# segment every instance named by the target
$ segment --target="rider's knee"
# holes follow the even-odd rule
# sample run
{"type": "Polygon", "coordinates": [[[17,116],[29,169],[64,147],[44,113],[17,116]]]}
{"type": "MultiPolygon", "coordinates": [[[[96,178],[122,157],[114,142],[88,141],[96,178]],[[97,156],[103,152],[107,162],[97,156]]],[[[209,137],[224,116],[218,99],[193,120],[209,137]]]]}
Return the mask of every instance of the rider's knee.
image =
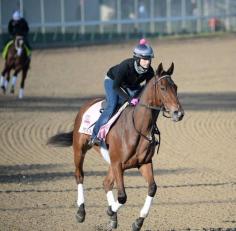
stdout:
{"type": "Polygon", "coordinates": [[[154,182],[150,185],[148,194],[150,197],[154,197],[154,195],[155,195],[157,190],[157,186],[155,182],[154,182]]]}
{"type": "Polygon", "coordinates": [[[118,202],[121,204],[125,204],[127,200],[127,196],[125,192],[121,192],[123,193],[118,193],[118,202]]]}

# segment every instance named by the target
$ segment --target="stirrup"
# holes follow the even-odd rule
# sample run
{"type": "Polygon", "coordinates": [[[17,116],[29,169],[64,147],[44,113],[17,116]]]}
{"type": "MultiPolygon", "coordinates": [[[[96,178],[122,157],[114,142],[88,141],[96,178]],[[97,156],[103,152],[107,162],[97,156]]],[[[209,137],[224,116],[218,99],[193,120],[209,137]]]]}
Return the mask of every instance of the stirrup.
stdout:
{"type": "Polygon", "coordinates": [[[93,139],[92,136],[88,142],[88,146],[92,147],[94,145],[100,145],[102,141],[101,141],[96,135],[93,139]]]}

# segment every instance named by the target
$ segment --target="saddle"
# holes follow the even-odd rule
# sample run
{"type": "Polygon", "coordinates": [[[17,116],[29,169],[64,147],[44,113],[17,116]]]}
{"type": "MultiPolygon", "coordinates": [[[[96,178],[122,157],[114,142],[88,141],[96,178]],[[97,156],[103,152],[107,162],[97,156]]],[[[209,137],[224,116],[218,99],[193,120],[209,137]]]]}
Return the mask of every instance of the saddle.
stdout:
{"type": "MultiPolygon", "coordinates": [[[[106,103],[105,99],[94,104],[90,107],[87,110],[83,115],[80,127],[78,131],[79,132],[85,134],[92,135],[93,129],[97,120],[98,120],[105,107],[106,103]]],[[[101,127],[98,133],[98,138],[104,141],[105,141],[107,135],[111,126],[117,119],[121,113],[126,107],[128,104],[128,102],[127,102],[121,106],[118,110],[111,118],[107,123],[102,126],[101,127]]]]}

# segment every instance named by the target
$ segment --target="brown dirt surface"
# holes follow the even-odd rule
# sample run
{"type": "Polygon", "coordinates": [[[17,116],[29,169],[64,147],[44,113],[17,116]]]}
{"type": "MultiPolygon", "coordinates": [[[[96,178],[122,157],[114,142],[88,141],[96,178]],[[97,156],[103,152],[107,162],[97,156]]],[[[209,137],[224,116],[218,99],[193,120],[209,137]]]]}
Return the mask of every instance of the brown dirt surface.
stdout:
{"type": "MultiPolygon", "coordinates": [[[[51,50],[33,50],[31,69],[26,83],[25,98],[20,101],[16,96],[0,94],[0,230],[37,230],[66,231],[79,230],[84,231],[105,230],[108,219],[106,213],[107,204],[102,182],[108,168],[104,160],[91,151],[87,153],[84,167],[85,173],[85,180],[84,184],[87,216],[84,223],[78,224],[75,220],[77,188],[73,175],[74,169],[72,148],[49,148],[46,144],[47,139],[58,132],[72,130],[75,116],[81,105],[86,99],[103,94],[103,79],[108,67],[131,55],[134,42],[122,44],[51,50]]],[[[236,50],[236,36],[228,36],[219,38],[163,41],[159,39],[150,40],[156,55],[152,65],[155,69],[161,61],[166,69],[173,60],[175,64],[174,79],[178,86],[179,96],[185,110],[185,118],[180,123],[175,123],[163,117],[159,118],[157,123],[162,135],[162,141],[159,153],[153,158],[155,178],[158,184],[158,190],[152,207],[142,229],[147,231],[188,230],[236,230],[236,79],[235,72],[236,50]]],[[[119,210],[118,218],[119,222],[118,231],[131,230],[131,225],[138,216],[147,194],[146,183],[136,170],[128,170],[125,175],[125,182],[128,199],[124,207],[119,210]]],[[[1,58],[0,67],[4,66],[1,58]]]]}

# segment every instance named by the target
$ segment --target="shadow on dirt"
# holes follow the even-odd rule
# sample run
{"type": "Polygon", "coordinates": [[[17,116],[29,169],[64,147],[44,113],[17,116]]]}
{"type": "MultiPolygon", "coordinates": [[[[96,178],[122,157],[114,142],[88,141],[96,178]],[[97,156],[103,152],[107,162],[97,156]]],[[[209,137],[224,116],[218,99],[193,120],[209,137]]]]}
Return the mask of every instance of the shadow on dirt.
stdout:
{"type": "MultiPolygon", "coordinates": [[[[24,99],[20,100],[13,96],[6,96],[0,97],[0,111],[21,111],[25,112],[40,111],[50,112],[78,111],[82,104],[87,101],[93,98],[102,98],[105,96],[99,95],[88,97],[72,97],[68,98],[54,97],[25,97],[24,99]]],[[[197,111],[204,110],[220,110],[229,111],[236,110],[236,92],[223,92],[221,93],[179,93],[179,97],[185,110],[193,110],[197,111]]]]}
{"type": "MultiPolygon", "coordinates": [[[[37,164],[35,165],[26,165],[4,166],[0,166],[0,183],[23,183],[51,181],[59,180],[63,179],[68,178],[74,179],[74,172],[72,171],[66,172],[62,170],[58,172],[59,168],[60,170],[68,166],[63,165],[53,164],[47,164],[43,165],[37,164]]],[[[184,169],[162,169],[154,170],[154,175],[161,175],[176,174],[174,175],[183,174],[190,174],[196,171],[193,169],[182,168],[184,169]]],[[[107,171],[85,171],[85,177],[90,177],[99,176],[104,177],[107,175],[107,171]]],[[[125,176],[130,177],[137,177],[135,176],[141,177],[139,171],[130,170],[125,172],[125,176]]]]}
{"type": "MultiPolygon", "coordinates": [[[[25,184],[29,183],[54,181],[64,179],[70,179],[74,180],[74,171],[54,171],[56,170],[68,167],[71,167],[64,164],[46,164],[44,165],[38,164],[34,165],[24,165],[4,166],[0,166],[0,183],[21,183],[25,184]]],[[[199,170],[187,168],[179,168],[177,169],[160,169],[154,170],[154,175],[168,175],[172,174],[177,175],[190,174],[195,173],[199,170]]],[[[172,185],[163,185],[158,187],[165,188],[188,187],[211,186],[230,185],[235,185],[236,182],[226,182],[222,183],[211,183],[203,184],[205,183],[194,184],[172,185]]],[[[92,177],[96,176],[105,177],[108,171],[85,171],[85,177],[92,177]]],[[[129,170],[125,173],[125,177],[142,177],[138,171],[133,170],[129,170]]],[[[131,186],[127,188],[146,188],[146,186],[131,186]]],[[[94,188],[88,188],[85,190],[94,190],[94,188]]],[[[99,190],[104,188],[100,187],[95,189],[99,190]]]]}

